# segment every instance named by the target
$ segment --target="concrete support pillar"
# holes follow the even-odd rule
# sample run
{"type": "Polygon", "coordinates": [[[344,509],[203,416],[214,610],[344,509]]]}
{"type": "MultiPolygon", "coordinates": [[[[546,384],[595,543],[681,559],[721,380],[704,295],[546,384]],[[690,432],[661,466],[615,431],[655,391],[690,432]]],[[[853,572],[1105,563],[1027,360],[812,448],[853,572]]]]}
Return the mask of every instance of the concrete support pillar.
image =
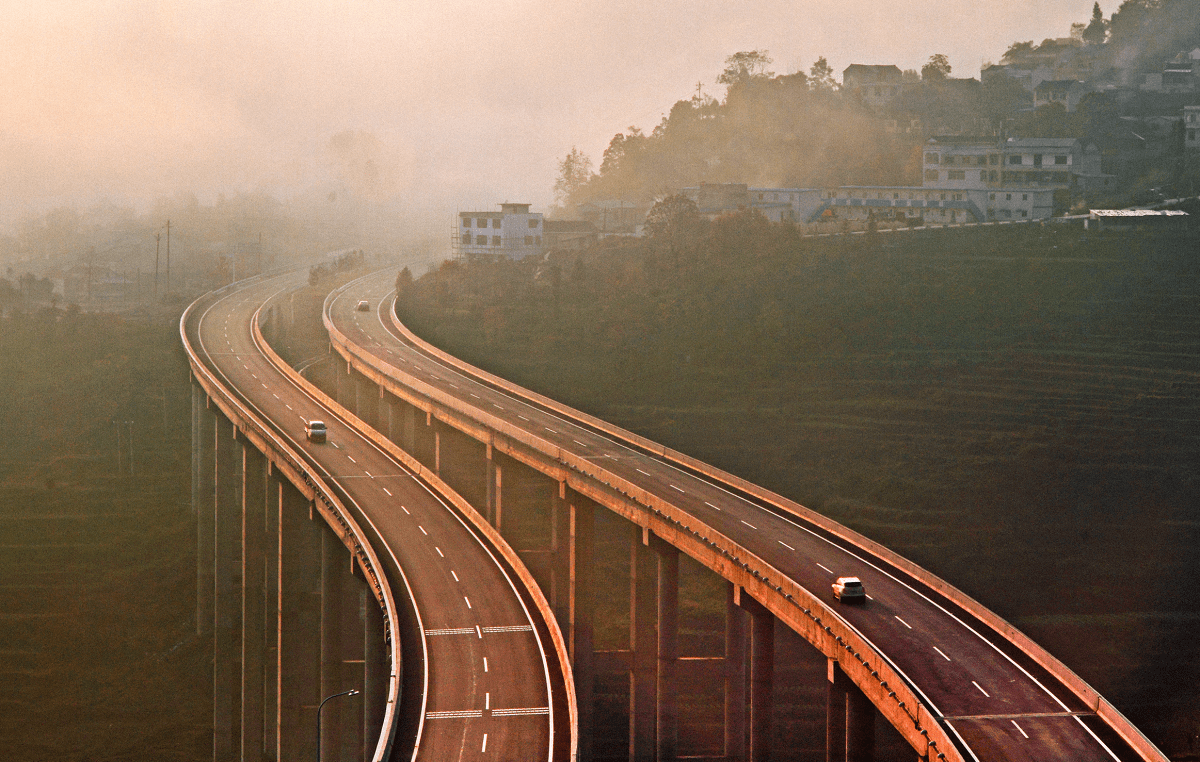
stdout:
{"type": "Polygon", "coordinates": [[[657,671],[657,759],[661,762],[675,760],[678,752],[678,692],[677,685],[678,629],[679,553],[677,548],[661,541],[654,543],[658,564],[658,606],[657,671]]]}
{"type": "Polygon", "coordinates": [[[364,647],[363,690],[364,762],[371,762],[380,737],[387,700],[388,661],[384,641],[383,616],[377,600],[369,590],[364,590],[364,627],[363,631],[364,647]]]}
{"type": "Polygon", "coordinates": [[[314,511],[308,500],[289,483],[282,483],[279,597],[278,648],[277,657],[279,724],[278,760],[282,761],[315,759],[317,751],[315,726],[320,687],[320,653],[321,531],[323,524],[319,516],[312,520],[314,511]]]}
{"type": "Polygon", "coordinates": [[[357,397],[356,415],[370,427],[378,429],[379,425],[378,415],[379,399],[379,390],[372,380],[355,373],[357,397]]]}
{"type": "Polygon", "coordinates": [[[658,751],[657,730],[657,645],[657,570],[656,555],[649,546],[649,530],[634,526],[630,536],[631,560],[630,616],[632,661],[630,697],[630,759],[634,762],[654,761],[658,751]]]}
{"type": "Polygon", "coordinates": [[[594,593],[594,516],[592,503],[577,497],[570,505],[569,574],[569,625],[567,630],[568,646],[574,672],[578,711],[579,735],[578,762],[591,762],[592,757],[594,662],[593,627],[594,593]]]}
{"type": "Polygon", "coordinates": [[[265,649],[263,671],[264,695],[264,755],[267,760],[278,762],[279,722],[278,688],[279,682],[278,666],[279,640],[280,509],[282,498],[282,486],[270,463],[268,463],[266,482],[264,553],[264,635],[265,649]]]}
{"type": "Polygon", "coordinates": [[[741,604],[750,614],[750,708],[748,755],[749,762],[765,762],[770,759],[771,750],[773,699],[774,643],[774,615],[759,603],[743,593],[741,597],[741,604]]]}
{"type": "Polygon", "coordinates": [[[241,762],[262,762],[264,748],[264,723],[265,577],[266,571],[264,547],[266,530],[266,460],[264,455],[253,447],[244,447],[242,475],[242,598],[241,617],[242,621],[241,730],[241,762]]]}
{"type": "Polygon", "coordinates": [[[556,621],[564,632],[568,631],[570,618],[569,609],[570,605],[571,565],[571,524],[570,509],[566,501],[566,482],[558,482],[552,497],[550,513],[551,533],[551,583],[550,602],[556,621]]]}
{"type": "Polygon", "coordinates": [[[828,663],[827,746],[826,762],[873,762],[874,756],[875,721],[875,707],[865,695],[845,674],[836,660],[830,659],[828,663]]]}
{"type": "Polygon", "coordinates": [[[433,431],[434,463],[434,473],[440,476],[440,456],[441,452],[440,443],[440,434],[439,427],[435,419],[428,415],[427,420],[433,431]]]}
{"type": "Polygon", "coordinates": [[[381,395],[386,395],[380,400],[382,421],[385,426],[384,431],[385,436],[393,443],[399,443],[400,428],[399,423],[399,417],[396,409],[397,401],[394,397],[387,395],[381,387],[381,395]]]}
{"type": "Polygon", "coordinates": [[[401,438],[399,444],[405,451],[411,454],[415,453],[416,443],[416,408],[407,403],[403,403],[403,413],[401,438]]]}
{"type": "Polygon", "coordinates": [[[487,455],[486,465],[487,471],[487,480],[486,518],[499,532],[502,527],[502,467],[494,457],[492,447],[489,442],[486,449],[487,455]]]}
{"type": "MultiPolygon", "coordinates": [[[[345,549],[332,530],[322,524],[321,539],[321,560],[320,655],[321,661],[320,696],[325,697],[347,690],[342,673],[341,614],[342,582],[341,575],[345,566],[345,549]]],[[[321,759],[338,762],[338,753],[342,745],[341,733],[344,702],[339,700],[327,705],[323,714],[321,746],[321,759]]]]}
{"type": "Polygon", "coordinates": [[[746,758],[746,717],[747,713],[746,690],[746,614],[739,604],[739,588],[735,583],[727,582],[727,593],[725,645],[725,757],[732,762],[744,762],[746,758]]]}
{"type": "Polygon", "coordinates": [[[198,636],[210,632],[213,623],[214,559],[216,480],[216,458],[217,438],[215,409],[211,407],[207,395],[202,392],[198,401],[197,415],[199,430],[199,442],[196,460],[199,471],[197,509],[196,547],[197,551],[196,629],[198,636]]]}
{"type": "Polygon", "coordinates": [[[223,416],[218,416],[216,428],[216,497],[214,508],[213,685],[213,762],[228,762],[234,759],[239,746],[235,718],[240,721],[240,682],[237,678],[241,656],[240,629],[241,594],[237,587],[241,573],[241,553],[240,532],[242,521],[242,499],[241,495],[243,459],[242,445],[237,441],[232,423],[223,416]]]}

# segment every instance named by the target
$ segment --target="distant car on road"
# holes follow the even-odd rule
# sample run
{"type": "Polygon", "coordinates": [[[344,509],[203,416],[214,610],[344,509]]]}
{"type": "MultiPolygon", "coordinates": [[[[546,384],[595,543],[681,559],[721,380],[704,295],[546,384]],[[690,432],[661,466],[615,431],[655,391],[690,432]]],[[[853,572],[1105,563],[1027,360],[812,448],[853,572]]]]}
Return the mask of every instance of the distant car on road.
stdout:
{"type": "Polygon", "coordinates": [[[357,302],[356,309],[358,311],[369,311],[370,307],[368,301],[362,300],[357,302]]]}
{"type": "Polygon", "coordinates": [[[837,600],[847,602],[864,602],[866,598],[865,590],[860,579],[856,577],[840,577],[833,583],[832,588],[834,596],[837,600]]]}
{"type": "Polygon", "coordinates": [[[305,433],[308,440],[315,443],[324,443],[326,440],[326,426],[324,422],[319,420],[307,421],[305,427],[305,433]]]}

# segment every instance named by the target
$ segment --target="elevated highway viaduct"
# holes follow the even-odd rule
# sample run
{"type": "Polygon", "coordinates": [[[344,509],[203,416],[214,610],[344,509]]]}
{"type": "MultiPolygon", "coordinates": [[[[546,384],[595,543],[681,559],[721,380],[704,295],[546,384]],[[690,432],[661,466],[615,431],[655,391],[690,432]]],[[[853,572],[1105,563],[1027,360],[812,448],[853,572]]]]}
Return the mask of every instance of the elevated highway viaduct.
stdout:
{"type": "Polygon", "coordinates": [[[580,760],[593,759],[593,683],[599,668],[624,670],[629,679],[630,760],[672,759],[678,756],[678,569],[682,553],[720,577],[726,587],[724,759],[764,760],[770,758],[775,634],[786,627],[812,644],[827,660],[827,759],[871,760],[876,717],[888,722],[923,760],[1159,760],[1166,759],[1133,725],[1068,668],[998,616],[936,576],[870,540],[779,495],[480,371],[418,340],[394,317],[391,271],[355,281],[327,298],[323,317],[337,359],[338,396],[399,451],[406,451],[476,500],[493,528],[508,535],[514,526],[541,520],[549,541],[534,569],[554,608],[573,661],[580,727],[580,760]],[[627,521],[631,550],[630,648],[624,654],[598,654],[594,647],[594,529],[599,511],[627,521]],[[506,474],[520,465],[546,481],[547,506],[527,506],[506,485],[506,474]],[[841,574],[861,577],[871,597],[861,608],[835,604],[830,595],[830,583],[841,574]]]}
{"type": "Polygon", "coordinates": [[[576,719],[565,644],[545,600],[517,555],[477,513],[427,468],[380,445],[381,437],[290,369],[262,340],[260,306],[303,280],[293,275],[247,281],[205,296],[190,306],[181,320],[181,335],[193,372],[193,494],[197,525],[197,627],[213,637],[213,760],[339,760],[569,760],[574,756],[576,719]],[[314,418],[328,423],[328,440],[321,444],[306,440],[304,424],[314,418]]]}

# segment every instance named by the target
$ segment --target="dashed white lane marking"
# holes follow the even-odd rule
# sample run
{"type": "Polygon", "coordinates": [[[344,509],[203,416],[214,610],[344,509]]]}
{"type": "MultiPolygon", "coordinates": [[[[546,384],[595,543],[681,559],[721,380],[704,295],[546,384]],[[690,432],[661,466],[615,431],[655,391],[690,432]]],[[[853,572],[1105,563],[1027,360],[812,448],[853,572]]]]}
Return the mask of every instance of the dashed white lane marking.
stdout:
{"type": "Polygon", "coordinates": [[[458,389],[459,388],[456,384],[452,383],[448,384],[453,388],[454,388],[458,389]]]}
{"type": "Polygon", "coordinates": [[[752,529],[757,530],[757,527],[744,520],[741,520],[741,522],[752,529]]]}
{"type": "Polygon", "coordinates": [[[588,447],[589,446],[585,443],[573,439],[572,441],[579,445],[584,447],[588,447]]]}
{"type": "Polygon", "coordinates": [[[280,399],[278,394],[274,394],[273,392],[273,395],[277,400],[280,399]]]}
{"type": "Polygon", "coordinates": [[[473,393],[470,393],[470,396],[476,398],[476,399],[480,399],[481,398],[477,395],[473,393]]]}
{"type": "Polygon", "coordinates": [[[1027,739],[1029,739],[1028,735],[1015,720],[1011,720],[1012,723],[1021,734],[1027,739]]]}
{"type": "Polygon", "coordinates": [[[722,509],[707,501],[705,501],[705,505],[706,505],[718,511],[722,511],[722,509]]]}
{"type": "Polygon", "coordinates": [[[285,403],[285,407],[290,410],[293,410],[293,408],[285,403]]]}
{"type": "Polygon", "coordinates": [[[352,456],[347,455],[346,457],[354,463],[358,463],[357,462],[352,456]]]}
{"type": "Polygon", "coordinates": [[[990,695],[976,682],[972,680],[972,684],[986,697],[990,698],[990,695]]]}
{"type": "Polygon", "coordinates": [[[795,551],[795,548],[792,547],[780,540],[779,543],[790,550],[795,551]]]}
{"type": "Polygon", "coordinates": [[[465,601],[468,608],[469,609],[473,608],[472,607],[468,597],[464,595],[464,601],[465,601]]]}
{"type": "Polygon", "coordinates": [[[407,515],[411,515],[411,514],[406,507],[402,505],[401,507],[407,515]]]}
{"type": "Polygon", "coordinates": [[[383,488],[383,490],[388,496],[392,496],[392,494],[387,488],[383,488]]]}
{"type": "Polygon", "coordinates": [[[264,383],[261,384],[263,388],[270,388],[264,383]]]}
{"type": "Polygon", "coordinates": [[[505,409],[502,406],[495,403],[492,403],[492,406],[498,409],[503,410],[505,409]]]}
{"type": "Polygon", "coordinates": [[[548,427],[545,427],[545,431],[546,431],[553,434],[557,434],[558,432],[548,427]]]}
{"type": "Polygon", "coordinates": [[[423,534],[427,536],[428,536],[428,532],[422,528],[424,527],[420,525],[418,525],[418,527],[423,534]]]}
{"type": "Polygon", "coordinates": [[[485,692],[485,710],[490,710],[490,692],[485,692]]]}
{"type": "Polygon", "coordinates": [[[374,478],[372,474],[364,469],[364,472],[368,477],[373,479],[374,478]]]}
{"type": "Polygon", "coordinates": [[[901,618],[899,616],[895,616],[895,620],[896,619],[902,624],[909,629],[913,629],[911,625],[910,625],[901,618]]]}
{"type": "Polygon", "coordinates": [[[644,475],[649,476],[651,475],[647,472],[639,468],[635,468],[638,472],[643,474],[644,475]]]}
{"type": "Polygon", "coordinates": [[[518,414],[518,418],[525,421],[529,421],[530,419],[518,414]]]}
{"type": "Polygon", "coordinates": [[[487,673],[488,671],[488,662],[487,657],[484,657],[483,660],[484,672],[487,673]]]}
{"type": "MultiPolygon", "coordinates": [[[[482,639],[482,633],[478,624],[477,626],[476,624],[475,628],[477,635],[479,639],[482,639]]],[[[485,672],[486,670],[486,663],[485,665],[485,672]]]]}
{"type": "Polygon", "coordinates": [[[670,484],[671,487],[676,490],[682,493],[686,494],[685,490],[684,489],[673,484],[670,484]]]}
{"type": "Polygon", "coordinates": [[[440,549],[439,547],[435,546],[435,550],[436,550],[440,557],[445,558],[444,554],[440,549]]]}
{"type": "Polygon", "coordinates": [[[487,748],[487,741],[488,735],[486,732],[483,736],[483,740],[481,749],[481,753],[485,753],[487,748]]]}
{"type": "Polygon", "coordinates": [[[454,570],[450,570],[453,577],[456,582],[460,582],[459,578],[457,576],[454,570]]]}
{"type": "Polygon", "coordinates": [[[932,648],[939,653],[944,659],[948,661],[953,661],[939,648],[935,646],[932,648]]]}
{"type": "Polygon", "coordinates": [[[832,570],[822,564],[819,563],[815,564],[824,570],[830,573],[833,573],[832,570]]]}

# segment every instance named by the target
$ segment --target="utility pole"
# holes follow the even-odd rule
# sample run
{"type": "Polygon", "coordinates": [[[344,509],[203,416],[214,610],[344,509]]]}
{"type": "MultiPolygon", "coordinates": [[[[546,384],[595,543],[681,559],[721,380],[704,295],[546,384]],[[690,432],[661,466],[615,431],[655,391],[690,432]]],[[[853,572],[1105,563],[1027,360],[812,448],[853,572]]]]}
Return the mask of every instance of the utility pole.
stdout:
{"type": "Polygon", "coordinates": [[[169,295],[171,291],[170,264],[170,228],[171,224],[169,218],[166,224],[167,237],[166,254],[166,293],[169,295]]]}

